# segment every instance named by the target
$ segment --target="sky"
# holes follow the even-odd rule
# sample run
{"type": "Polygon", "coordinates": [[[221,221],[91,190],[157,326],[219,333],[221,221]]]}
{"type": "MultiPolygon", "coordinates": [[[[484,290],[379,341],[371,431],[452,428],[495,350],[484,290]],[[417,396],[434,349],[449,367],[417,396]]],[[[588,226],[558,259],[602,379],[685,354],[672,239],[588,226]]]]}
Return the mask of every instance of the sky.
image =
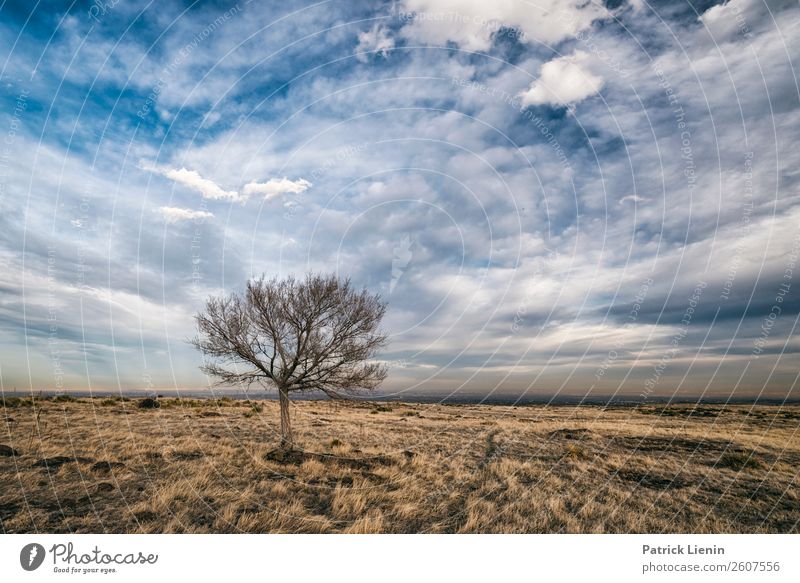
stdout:
{"type": "Polygon", "coordinates": [[[794,66],[800,62],[800,6],[797,1],[627,0],[399,0],[395,2],[136,2],[29,2],[0,0],[0,386],[4,390],[170,391],[208,388],[199,354],[186,342],[194,333],[193,316],[209,295],[240,291],[251,276],[334,272],[381,295],[388,303],[385,393],[400,395],[624,396],[644,401],[662,398],[797,398],[800,369],[800,87],[794,66]]]}

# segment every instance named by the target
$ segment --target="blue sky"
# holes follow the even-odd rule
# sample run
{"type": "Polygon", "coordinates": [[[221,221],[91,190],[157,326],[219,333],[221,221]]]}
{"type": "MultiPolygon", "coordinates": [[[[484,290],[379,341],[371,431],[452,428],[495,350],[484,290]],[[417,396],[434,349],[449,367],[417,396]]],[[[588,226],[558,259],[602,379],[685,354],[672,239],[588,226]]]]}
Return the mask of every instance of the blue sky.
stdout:
{"type": "Polygon", "coordinates": [[[667,396],[797,396],[800,295],[800,107],[795,64],[800,62],[800,9],[795,1],[645,2],[418,0],[375,2],[264,3],[6,2],[0,4],[0,375],[3,389],[182,389],[207,387],[198,356],[184,341],[193,334],[192,317],[207,295],[236,290],[252,275],[336,271],[386,297],[390,373],[384,391],[421,393],[667,396]]]}

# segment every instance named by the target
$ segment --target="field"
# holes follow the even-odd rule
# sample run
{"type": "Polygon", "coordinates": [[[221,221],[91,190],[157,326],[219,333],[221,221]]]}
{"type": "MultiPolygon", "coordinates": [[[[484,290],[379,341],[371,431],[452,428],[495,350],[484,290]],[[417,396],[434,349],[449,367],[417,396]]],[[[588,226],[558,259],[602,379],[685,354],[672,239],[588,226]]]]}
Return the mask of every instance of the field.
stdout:
{"type": "Polygon", "coordinates": [[[653,406],[634,408],[389,404],[306,401],[291,405],[296,440],[305,452],[284,456],[278,449],[276,402],[162,399],[160,409],[141,409],[135,399],[6,399],[0,418],[0,523],[4,532],[110,532],[457,533],[799,532],[800,406],[653,406]]]}

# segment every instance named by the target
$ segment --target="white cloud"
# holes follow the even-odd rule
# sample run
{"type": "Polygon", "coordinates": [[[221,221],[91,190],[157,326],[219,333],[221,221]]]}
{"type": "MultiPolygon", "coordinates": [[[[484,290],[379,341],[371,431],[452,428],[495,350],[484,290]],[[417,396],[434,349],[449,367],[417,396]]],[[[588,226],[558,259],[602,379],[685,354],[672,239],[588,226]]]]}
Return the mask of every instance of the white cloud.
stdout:
{"type": "Polygon", "coordinates": [[[484,0],[405,0],[402,18],[410,23],[403,28],[403,34],[412,41],[441,45],[451,40],[467,50],[486,51],[492,46],[492,35],[503,27],[513,32],[515,37],[524,42],[534,41],[549,44],[554,44],[589,28],[595,20],[606,17],[608,13],[599,2],[584,2],[580,0],[538,0],[532,3],[515,0],[495,0],[491,2],[484,0]]]}
{"type": "Polygon", "coordinates": [[[371,30],[359,33],[358,38],[359,42],[356,48],[356,58],[362,62],[368,62],[370,55],[369,53],[373,52],[385,58],[388,56],[388,52],[395,47],[395,42],[393,38],[389,36],[386,27],[376,24],[371,30]]]}
{"type": "Polygon", "coordinates": [[[311,187],[312,183],[305,179],[291,180],[285,177],[281,178],[274,178],[262,183],[256,181],[252,181],[244,186],[241,192],[234,190],[226,191],[213,181],[202,177],[198,172],[183,167],[179,170],[156,166],[143,161],[139,165],[141,169],[160,174],[201,193],[204,199],[221,200],[228,200],[245,203],[251,195],[262,195],[266,201],[287,194],[299,194],[311,187]]]}
{"type": "MultiPolygon", "coordinates": [[[[759,22],[764,11],[770,11],[770,7],[762,0],[732,0],[728,2],[712,6],[698,17],[717,42],[729,40],[737,33],[744,36],[752,34],[752,27],[759,22]]],[[[777,8],[782,2],[771,2],[777,8]]]]}
{"type": "Polygon", "coordinates": [[[206,211],[200,211],[175,207],[169,207],[165,206],[160,207],[159,211],[168,224],[184,221],[200,219],[213,218],[214,215],[210,212],[206,211]]]}
{"type": "Polygon", "coordinates": [[[631,201],[636,203],[641,202],[642,202],[647,199],[635,194],[631,194],[633,195],[628,195],[623,197],[618,200],[619,204],[622,204],[628,201],[631,201]]]}
{"type": "Polygon", "coordinates": [[[223,189],[213,181],[202,177],[198,172],[182,168],[179,170],[172,169],[162,170],[163,175],[172,180],[200,192],[203,198],[215,200],[229,200],[236,201],[240,200],[239,194],[235,191],[227,191],[223,189]]]}
{"type": "Polygon", "coordinates": [[[258,195],[263,195],[265,200],[270,200],[285,194],[298,194],[303,192],[313,185],[308,181],[304,179],[299,179],[293,182],[285,177],[280,179],[271,179],[264,183],[253,181],[244,186],[243,193],[245,196],[258,195]]]}
{"type": "Polygon", "coordinates": [[[521,94],[523,106],[548,104],[565,106],[572,103],[576,103],[594,94],[602,88],[604,81],[602,77],[595,75],[588,70],[588,62],[591,58],[588,54],[582,51],[577,51],[571,55],[554,59],[542,65],[539,78],[535,81],[527,91],[521,94]]]}

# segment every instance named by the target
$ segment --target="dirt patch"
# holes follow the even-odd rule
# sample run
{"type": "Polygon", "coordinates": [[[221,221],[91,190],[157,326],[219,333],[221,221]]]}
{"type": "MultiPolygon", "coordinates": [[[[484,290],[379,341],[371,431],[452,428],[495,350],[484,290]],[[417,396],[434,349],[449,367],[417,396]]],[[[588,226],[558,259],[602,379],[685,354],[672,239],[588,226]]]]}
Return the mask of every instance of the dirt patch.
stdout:
{"type": "Polygon", "coordinates": [[[353,486],[353,478],[350,476],[345,476],[338,478],[328,478],[328,486],[335,487],[336,485],[340,485],[344,487],[348,487],[348,488],[353,486]]]}
{"type": "Polygon", "coordinates": [[[91,470],[97,472],[101,473],[105,473],[110,472],[115,469],[121,469],[125,467],[125,464],[121,462],[99,461],[92,465],[91,470]]]}
{"type": "Polygon", "coordinates": [[[386,478],[373,472],[365,471],[360,474],[367,480],[374,483],[381,484],[386,482],[386,478]]]}
{"type": "Polygon", "coordinates": [[[286,480],[296,480],[296,475],[292,473],[280,472],[273,471],[269,469],[266,474],[266,479],[275,481],[286,480]]]}
{"type": "Polygon", "coordinates": [[[14,517],[16,515],[20,508],[19,504],[9,503],[0,503],[0,523],[7,521],[14,517]]]}
{"type": "Polygon", "coordinates": [[[697,440],[681,438],[663,437],[618,437],[611,438],[611,445],[627,450],[632,450],[640,452],[686,452],[705,453],[714,452],[718,453],[737,449],[734,443],[730,441],[709,439],[697,440]]]}
{"type": "Polygon", "coordinates": [[[145,510],[134,513],[134,517],[136,521],[140,523],[145,522],[150,522],[155,520],[160,517],[154,512],[145,510]]]}
{"type": "Polygon", "coordinates": [[[65,498],[52,500],[48,500],[40,504],[33,503],[31,506],[50,512],[56,512],[60,516],[74,516],[87,514],[91,511],[92,501],[89,495],[76,498],[65,498]]]}
{"type": "Polygon", "coordinates": [[[761,463],[754,455],[743,452],[729,452],[722,455],[715,461],[709,465],[719,468],[725,468],[738,471],[748,468],[755,469],[762,467],[761,463]]]}
{"type": "Polygon", "coordinates": [[[170,454],[172,458],[176,460],[187,461],[200,459],[205,457],[206,454],[202,451],[195,450],[193,451],[174,451],[170,454]]]}
{"type": "Polygon", "coordinates": [[[306,461],[313,460],[319,461],[328,465],[337,465],[358,470],[368,470],[375,466],[385,466],[395,464],[394,460],[387,456],[382,455],[359,457],[349,457],[296,450],[288,450],[276,449],[269,452],[265,455],[265,460],[287,465],[299,465],[306,461]]]}
{"type": "Polygon", "coordinates": [[[652,473],[633,470],[622,469],[616,472],[616,477],[626,482],[630,482],[642,487],[659,490],[667,490],[684,488],[687,484],[681,475],[671,476],[663,476],[652,473]]]}
{"type": "Polygon", "coordinates": [[[359,458],[338,456],[326,454],[313,454],[315,458],[324,463],[333,464],[357,470],[368,470],[375,466],[389,466],[396,462],[388,456],[380,455],[359,458]]]}
{"type": "Polygon", "coordinates": [[[297,450],[273,449],[265,455],[265,460],[283,464],[289,464],[298,465],[309,459],[313,459],[305,452],[297,450]]]}
{"type": "Polygon", "coordinates": [[[33,467],[39,467],[56,470],[66,463],[91,463],[95,461],[91,458],[77,456],[73,457],[65,456],[56,456],[49,458],[44,458],[33,463],[33,467]]]}
{"type": "Polygon", "coordinates": [[[584,440],[593,439],[593,433],[591,430],[583,428],[565,428],[549,432],[548,437],[552,439],[584,440]]]}

